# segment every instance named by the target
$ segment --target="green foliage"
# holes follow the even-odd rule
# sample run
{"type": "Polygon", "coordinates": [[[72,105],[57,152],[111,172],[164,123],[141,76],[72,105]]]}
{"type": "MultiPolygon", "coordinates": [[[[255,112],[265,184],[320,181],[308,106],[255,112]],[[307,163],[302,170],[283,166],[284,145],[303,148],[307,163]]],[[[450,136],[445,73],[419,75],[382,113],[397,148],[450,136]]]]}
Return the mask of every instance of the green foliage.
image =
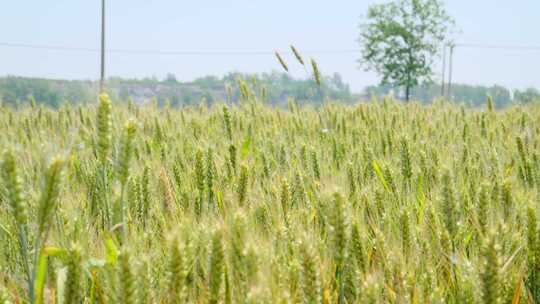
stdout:
{"type": "MultiPolygon", "coordinates": [[[[296,79],[284,73],[272,72],[273,73],[252,74],[230,73],[222,77],[207,76],[196,79],[190,82],[179,82],[169,74],[163,81],[154,78],[142,79],[127,79],[113,77],[107,80],[108,93],[115,102],[144,104],[149,103],[154,99],[160,107],[168,105],[175,107],[188,106],[198,104],[202,99],[208,104],[217,103],[221,100],[226,100],[230,103],[238,103],[242,94],[240,88],[236,85],[239,79],[247,80],[249,89],[260,93],[260,99],[274,105],[285,106],[287,98],[292,97],[300,103],[322,104],[324,97],[348,103],[354,101],[349,86],[344,82],[339,74],[327,75],[316,74],[320,77],[321,86],[317,87],[312,76],[306,79],[296,79]],[[148,92],[152,93],[152,98],[148,98],[148,92]]],[[[98,97],[95,93],[96,83],[79,80],[58,80],[16,77],[0,77],[0,99],[3,104],[15,107],[23,105],[41,104],[54,108],[58,108],[64,104],[92,104],[98,97]]]]}
{"type": "Polygon", "coordinates": [[[54,109],[25,105],[0,107],[0,146],[5,148],[0,168],[0,300],[24,303],[340,303],[476,303],[539,302],[540,242],[538,216],[539,184],[540,109],[536,103],[504,109],[489,111],[439,103],[433,105],[403,104],[387,96],[384,101],[349,106],[330,102],[318,108],[291,103],[290,110],[264,105],[251,84],[244,81],[248,92],[240,105],[217,104],[176,108],[119,103],[113,99],[74,110],[66,104],[54,109]]]}
{"type": "MultiPolygon", "coordinates": [[[[515,91],[512,98],[511,90],[499,85],[487,86],[460,84],[452,84],[450,95],[453,102],[469,107],[485,107],[488,96],[492,99],[493,105],[496,110],[516,104],[522,103],[522,98],[519,91],[515,91]]],[[[424,83],[412,89],[410,93],[411,99],[428,105],[441,96],[441,88],[440,84],[430,83],[424,83]]],[[[380,85],[378,86],[369,86],[364,89],[364,95],[380,97],[391,95],[402,96],[401,88],[390,85],[380,85]]]]}
{"type": "Polygon", "coordinates": [[[446,12],[441,1],[437,0],[394,0],[383,4],[375,4],[370,6],[365,20],[361,27],[360,41],[362,50],[361,64],[368,70],[373,70],[382,75],[382,84],[391,84],[395,86],[405,87],[405,98],[408,102],[410,95],[410,89],[431,78],[433,62],[443,43],[447,41],[453,22],[446,12]]]}
{"type": "Polygon", "coordinates": [[[536,103],[540,102],[540,92],[535,88],[528,88],[522,91],[518,90],[514,90],[514,100],[519,103],[526,104],[532,103],[536,103]]]}

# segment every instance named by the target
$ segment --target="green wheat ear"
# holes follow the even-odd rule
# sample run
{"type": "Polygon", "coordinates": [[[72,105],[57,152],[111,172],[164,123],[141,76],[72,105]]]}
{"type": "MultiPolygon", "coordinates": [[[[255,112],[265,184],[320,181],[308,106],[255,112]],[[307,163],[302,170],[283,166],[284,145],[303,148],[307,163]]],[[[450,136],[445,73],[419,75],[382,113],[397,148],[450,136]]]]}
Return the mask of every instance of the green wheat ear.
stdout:
{"type": "Polygon", "coordinates": [[[149,265],[148,261],[146,257],[144,257],[139,268],[137,273],[138,277],[138,281],[137,279],[139,289],[137,293],[138,298],[140,304],[149,303],[152,297],[152,293],[150,289],[150,282],[149,265]]]}
{"type": "Polygon", "coordinates": [[[333,234],[332,239],[333,243],[334,261],[337,269],[336,271],[336,275],[339,275],[345,261],[346,257],[347,235],[347,225],[345,215],[344,204],[343,197],[338,193],[334,193],[334,210],[332,216],[332,223],[333,234]]]}
{"type": "Polygon", "coordinates": [[[224,252],[222,242],[222,234],[218,231],[213,234],[210,252],[209,286],[210,293],[209,298],[209,304],[218,304],[220,297],[220,293],[224,268],[224,252]]]}
{"type": "Polygon", "coordinates": [[[318,68],[318,66],[315,60],[313,59],[311,59],[311,63],[313,72],[313,75],[316,83],[320,88],[321,84],[321,77],[320,72],[318,68]]]}
{"type": "Polygon", "coordinates": [[[97,111],[97,150],[98,158],[100,162],[105,163],[107,159],[109,150],[111,146],[112,138],[112,105],[111,101],[109,97],[105,92],[99,96],[99,103],[97,111]]]}
{"type": "Polygon", "coordinates": [[[321,172],[319,163],[316,151],[312,149],[311,153],[312,167],[314,177],[318,182],[321,178],[321,172]]]}
{"type": "Polygon", "coordinates": [[[402,175],[406,183],[406,185],[409,185],[412,178],[413,173],[412,172],[412,166],[411,161],[410,150],[408,142],[406,138],[401,139],[401,147],[400,151],[401,161],[401,167],[402,175]]]}
{"type": "Polygon", "coordinates": [[[295,57],[301,65],[305,66],[304,60],[303,59],[301,55],[296,48],[292,45],[290,46],[293,53],[295,57]]]}
{"type": "Polygon", "coordinates": [[[497,236],[493,230],[490,234],[483,252],[484,266],[481,275],[483,295],[482,297],[483,303],[487,304],[500,303],[501,299],[501,288],[503,287],[501,283],[501,264],[499,256],[500,246],[497,242],[497,236]]]}
{"type": "Polygon", "coordinates": [[[401,227],[402,237],[402,246],[403,254],[406,258],[408,257],[410,253],[411,243],[411,229],[409,220],[409,216],[406,210],[404,210],[401,215],[400,223],[401,227]]]}
{"type": "Polygon", "coordinates": [[[62,179],[62,169],[64,162],[63,158],[57,157],[52,160],[52,161],[45,174],[45,181],[39,205],[38,220],[39,230],[40,234],[45,232],[50,224],[50,218],[55,209],[60,191],[60,187],[62,179]]]}
{"type": "Polygon", "coordinates": [[[287,65],[281,56],[278,52],[275,52],[275,55],[278,60],[280,64],[287,73],[289,70],[287,65]]]}
{"type": "Polygon", "coordinates": [[[360,234],[360,229],[358,223],[352,223],[351,232],[351,236],[350,253],[350,257],[354,259],[357,267],[360,271],[364,272],[366,268],[366,259],[364,253],[364,248],[363,241],[360,234]]]}
{"type": "Polygon", "coordinates": [[[482,184],[480,190],[480,192],[478,196],[478,208],[477,215],[480,228],[482,234],[485,234],[488,228],[489,218],[488,207],[489,209],[488,200],[488,189],[487,184],[482,184]]]}
{"type": "Polygon", "coordinates": [[[538,299],[540,296],[540,275],[538,272],[538,267],[540,260],[539,261],[540,256],[538,251],[539,247],[538,226],[538,221],[535,207],[529,206],[527,210],[527,255],[528,277],[527,281],[528,287],[531,292],[533,299],[538,299]]]}
{"type": "Polygon", "coordinates": [[[320,276],[317,268],[318,262],[314,254],[314,250],[308,245],[303,242],[300,247],[300,253],[302,272],[302,290],[304,303],[320,303],[321,299],[320,292],[321,294],[320,282],[319,278],[320,276]]]}
{"type": "Polygon", "coordinates": [[[232,140],[232,129],[231,116],[229,110],[230,109],[226,106],[223,106],[223,116],[225,127],[229,140],[232,140]]]}
{"type": "Polygon", "coordinates": [[[354,170],[354,167],[352,163],[349,163],[347,167],[347,177],[349,185],[350,197],[353,197],[356,193],[357,189],[356,184],[356,178],[354,170]]]}
{"type": "Polygon", "coordinates": [[[194,169],[195,178],[197,189],[201,197],[201,199],[204,194],[205,184],[205,171],[204,167],[203,154],[202,150],[197,150],[196,154],[195,155],[195,171],[194,169]]]}
{"type": "Polygon", "coordinates": [[[208,196],[207,194],[208,200],[208,209],[214,209],[214,181],[216,177],[216,172],[214,160],[214,153],[212,148],[208,148],[206,160],[206,175],[205,173],[206,181],[206,185],[208,196]]]}
{"type": "Polygon", "coordinates": [[[288,211],[290,207],[290,187],[288,181],[284,177],[281,184],[280,201],[283,215],[285,220],[287,220],[287,217],[288,211]]]}
{"type": "Polygon", "coordinates": [[[444,214],[444,221],[447,230],[450,236],[454,236],[458,228],[457,225],[457,209],[454,190],[453,183],[449,170],[447,169],[444,174],[442,180],[443,185],[442,202],[444,214]]]}
{"type": "Polygon", "coordinates": [[[27,223],[26,203],[22,188],[22,183],[17,170],[18,167],[12,152],[8,150],[4,153],[2,165],[2,176],[7,192],[7,199],[13,216],[18,226],[22,231],[26,231],[27,223]]]}
{"type": "Polygon", "coordinates": [[[70,250],[70,254],[68,258],[67,269],[67,274],[66,281],[64,289],[64,303],[82,303],[83,297],[82,292],[82,271],[80,247],[78,245],[74,244],[70,250]]]}
{"type": "Polygon", "coordinates": [[[124,135],[122,139],[120,154],[117,165],[118,177],[121,184],[125,186],[129,173],[129,164],[131,157],[133,153],[133,144],[136,131],[136,126],[134,120],[129,120],[125,123],[124,130],[124,135]]]}
{"type": "Polygon", "coordinates": [[[136,299],[135,284],[135,279],[133,273],[133,269],[131,265],[131,260],[129,252],[125,248],[119,256],[119,269],[120,287],[118,291],[119,294],[118,299],[121,299],[121,303],[128,304],[133,304],[137,303],[136,299]]]}
{"type": "Polygon", "coordinates": [[[231,175],[236,175],[237,167],[237,149],[235,145],[234,144],[230,144],[228,149],[229,153],[229,163],[233,174],[231,175]]]}
{"type": "Polygon", "coordinates": [[[11,304],[10,298],[8,293],[6,289],[2,286],[0,284],[0,304],[11,304]]]}
{"type": "Polygon", "coordinates": [[[240,177],[238,183],[237,190],[238,200],[241,207],[244,203],[246,199],[247,190],[248,182],[248,169],[246,165],[242,165],[241,168],[240,173],[240,177]]]}
{"type": "Polygon", "coordinates": [[[168,293],[167,296],[168,300],[167,303],[182,303],[183,296],[184,280],[185,276],[184,274],[183,257],[180,251],[179,243],[177,238],[175,237],[171,243],[169,257],[167,272],[168,272],[167,285],[167,289],[168,293]]]}

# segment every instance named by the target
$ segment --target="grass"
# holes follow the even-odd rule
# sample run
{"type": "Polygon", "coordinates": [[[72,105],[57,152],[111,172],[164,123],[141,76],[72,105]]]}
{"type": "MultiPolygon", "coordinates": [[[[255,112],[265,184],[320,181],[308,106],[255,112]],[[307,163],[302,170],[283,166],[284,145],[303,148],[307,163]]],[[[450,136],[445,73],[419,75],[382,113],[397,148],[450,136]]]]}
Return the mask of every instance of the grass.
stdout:
{"type": "Polygon", "coordinates": [[[243,83],[243,101],[237,106],[222,104],[174,109],[152,105],[117,104],[104,95],[96,105],[49,109],[40,107],[0,108],[0,146],[3,150],[0,185],[0,303],[442,303],[527,303],[540,301],[540,247],[537,206],[540,183],[539,134],[540,109],[534,106],[510,108],[497,112],[488,101],[486,111],[465,109],[439,101],[429,106],[399,103],[390,99],[351,106],[329,103],[320,108],[298,107],[291,101],[287,110],[265,106],[250,84],[243,83]]]}

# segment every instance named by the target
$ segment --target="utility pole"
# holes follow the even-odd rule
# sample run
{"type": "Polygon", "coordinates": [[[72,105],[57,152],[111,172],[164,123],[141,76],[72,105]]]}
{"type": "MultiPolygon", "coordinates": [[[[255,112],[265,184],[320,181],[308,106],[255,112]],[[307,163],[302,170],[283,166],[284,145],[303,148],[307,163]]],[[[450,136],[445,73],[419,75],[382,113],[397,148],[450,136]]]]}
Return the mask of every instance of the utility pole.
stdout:
{"type": "Polygon", "coordinates": [[[444,97],[445,95],[445,82],[446,64],[446,44],[443,44],[443,55],[442,68],[441,93],[441,97],[444,97]]]}
{"type": "Polygon", "coordinates": [[[448,91],[448,98],[449,100],[452,96],[452,91],[451,93],[452,87],[453,61],[453,56],[455,44],[451,44],[450,47],[449,70],[448,91]]]}
{"type": "Polygon", "coordinates": [[[102,0],[101,21],[101,60],[100,81],[100,85],[99,89],[100,93],[104,93],[105,71],[105,0],[102,0]]]}

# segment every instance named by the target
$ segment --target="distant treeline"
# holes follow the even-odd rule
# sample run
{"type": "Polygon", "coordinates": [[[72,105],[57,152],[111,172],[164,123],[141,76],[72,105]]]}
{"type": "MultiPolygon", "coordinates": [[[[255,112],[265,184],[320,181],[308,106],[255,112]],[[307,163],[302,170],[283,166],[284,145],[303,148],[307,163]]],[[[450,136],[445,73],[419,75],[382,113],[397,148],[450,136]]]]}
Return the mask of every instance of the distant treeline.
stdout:
{"type": "MultiPolygon", "coordinates": [[[[470,107],[476,107],[485,105],[487,96],[491,96],[495,106],[500,108],[514,104],[523,104],[535,102],[540,102],[540,92],[534,88],[529,88],[522,90],[516,90],[512,91],[509,89],[499,85],[487,86],[480,86],[461,84],[452,84],[450,97],[454,102],[463,104],[470,107]]],[[[419,101],[423,103],[430,103],[435,99],[441,97],[441,85],[435,84],[427,84],[412,89],[411,99],[419,101]]],[[[402,90],[396,89],[390,86],[383,86],[370,86],[366,88],[364,94],[367,96],[375,96],[379,97],[391,94],[399,98],[403,94],[402,90]]]]}
{"type": "MultiPolygon", "coordinates": [[[[180,82],[171,74],[161,81],[155,78],[135,79],[127,79],[114,77],[107,80],[107,91],[115,99],[124,101],[130,98],[139,104],[155,100],[160,104],[168,103],[173,106],[197,104],[202,101],[210,104],[216,101],[236,103],[240,98],[239,81],[245,83],[254,94],[272,104],[285,104],[288,98],[293,98],[299,103],[321,103],[326,99],[348,102],[353,102],[353,98],[348,85],[343,82],[339,74],[324,77],[320,87],[316,85],[313,79],[296,79],[286,74],[274,72],[262,74],[249,74],[231,73],[222,77],[209,76],[197,79],[191,82],[180,82]]],[[[64,103],[83,103],[94,102],[97,96],[98,86],[96,81],[62,80],[56,80],[8,76],[0,78],[0,100],[5,104],[15,105],[30,102],[42,103],[54,107],[64,103]]]]}
{"type": "MultiPolygon", "coordinates": [[[[326,99],[339,102],[350,103],[363,100],[368,100],[373,96],[381,97],[390,94],[400,98],[403,92],[390,86],[369,86],[360,94],[352,94],[348,84],[344,83],[339,74],[324,77],[320,87],[316,85],[313,79],[296,79],[284,73],[273,72],[261,74],[249,74],[231,73],[221,77],[209,76],[197,79],[191,82],[180,82],[171,74],[161,80],[156,78],[130,79],[114,77],[107,80],[107,91],[115,100],[126,101],[131,98],[137,103],[156,101],[160,104],[169,104],[173,106],[193,105],[202,102],[211,104],[217,101],[235,103],[240,98],[239,81],[245,83],[253,93],[266,102],[276,105],[284,105],[289,97],[301,104],[309,103],[319,105],[326,99]]],[[[9,76],[0,78],[0,103],[15,105],[34,102],[56,107],[64,103],[79,104],[96,102],[98,85],[96,81],[74,80],[58,80],[9,76]]],[[[528,103],[540,101],[540,92],[533,88],[512,91],[502,86],[477,86],[461,84],[453,84],[451,95],[454,102],[473,107],[484,105],[487,96],[491,96],[496,107],[502,107],[514,104],[528,103]]],[[[433,84],[416,87],[412,91],[411,99],[426,103],[430,103],[441,95],[441,85],[433,84]]]]}

